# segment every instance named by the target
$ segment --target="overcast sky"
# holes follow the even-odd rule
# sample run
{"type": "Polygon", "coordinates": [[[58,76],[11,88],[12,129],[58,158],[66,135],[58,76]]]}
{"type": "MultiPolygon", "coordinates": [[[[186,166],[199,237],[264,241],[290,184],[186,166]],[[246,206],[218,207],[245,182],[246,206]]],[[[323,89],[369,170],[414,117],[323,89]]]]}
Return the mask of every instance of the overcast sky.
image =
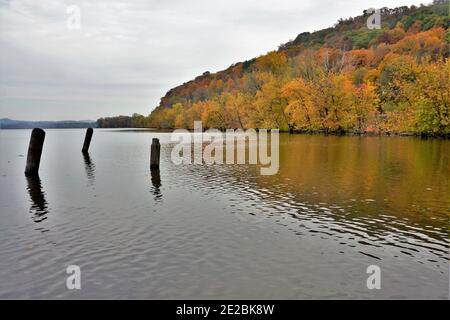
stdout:
{"type": "Polygon", "coordinates": [[[135,112],[147,115],[158,104],[160,99],[169,89],[193,78],[207,70],[213,72],[225,69],[233,63],[259,56],[294,38],[301,32],[317,30],[331,26],[339,19],[361,14],[364,9],[419,4],[424,1],[408,0],[178,0],[153,1],[149,0],[107,0],[87,1],[65,0],[0,0],[0,117],[29,120],[96,119],[103,116],[129,115],[135,112]],[[78,5],[81,11],[81,29],[71,29],[67,28],[67,20],[71,15],[66,12],[69,5],[78,5]]]}

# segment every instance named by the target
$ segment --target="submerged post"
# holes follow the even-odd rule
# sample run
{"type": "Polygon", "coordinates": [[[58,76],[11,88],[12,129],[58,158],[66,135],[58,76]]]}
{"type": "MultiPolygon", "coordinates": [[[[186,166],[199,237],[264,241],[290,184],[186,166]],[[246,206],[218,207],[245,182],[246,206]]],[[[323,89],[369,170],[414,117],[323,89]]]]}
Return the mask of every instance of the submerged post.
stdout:
{"type": "Polygon", "coordinates": [[[45,131],[39,128],[34,128],[32,131],[28,150],[26,166],[25,170],[25,174],[29,176],[38,174],[43,145],[45,137],[45,131]]]}
{"type": "Polygon", "coordinates": [[[155,169],[159,169],[160,159],[160,146],[159,139],[155,138],[153,138],[152,141],[151,149],[150,164],[150,169],[154,170],[155,169]]]}
{"type": "Polygon", "coordinates": [[[83,153],[88,153],[90,144],[92,137],[93,133],[93,129],[91,128],[87,128],[85,138],[82,150],[83,153]]]}

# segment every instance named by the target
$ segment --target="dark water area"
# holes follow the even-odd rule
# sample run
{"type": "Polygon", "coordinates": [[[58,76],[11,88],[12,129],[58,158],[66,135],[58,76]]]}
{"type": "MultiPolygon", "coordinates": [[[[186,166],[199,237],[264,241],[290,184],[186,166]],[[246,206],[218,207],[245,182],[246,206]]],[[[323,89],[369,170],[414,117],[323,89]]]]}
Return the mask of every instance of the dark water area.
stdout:
{"type": "Polygon", "coordinates": [[[316,298],[335,299],[428,298],[449,299],[450,140],[422,139],[411,137],[342,137],[280,134],[280,166],[278,174],[264,177],[255,165],[174,165],[169,157],[173,146],[169,134],[142,130],[95,130],[89,155],[81,154],[84,129],[49,129],[46,136],[39,178],[26,178],[23,172],[31,130],[0,130],[0,298],[125,299],[301,299],[316,298]],[[161,171],[149,171],[149,155],[151,140],[156,137],[161,141],[161,171]],[[68,290],[66,269],[70,264],[81,267],[81,290],[68,290]],[[375,264],[381,268],[381,290],[368,290],[366,268],[375,264]]]}

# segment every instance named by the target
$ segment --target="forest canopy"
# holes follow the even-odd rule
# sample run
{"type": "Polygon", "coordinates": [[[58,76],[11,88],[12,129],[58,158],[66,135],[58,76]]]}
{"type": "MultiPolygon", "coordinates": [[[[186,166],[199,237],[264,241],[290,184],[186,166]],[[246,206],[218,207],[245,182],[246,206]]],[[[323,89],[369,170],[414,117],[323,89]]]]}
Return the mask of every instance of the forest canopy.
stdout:
{"type": "Polygon", "coordinates": [[[450,135],[449,64],[449,0],[439,0],[428,6],[389,8],[381,9],[382,29],[368,29],[366,23],[370,13],[366,11],[359,17],[339,20],[334,27],[311,33],[307,32],[299,34],[294,40],[282,45],[276,50],[248,61],[234,64],[227,69],[216,73],[207,72],[191,81],[170,90],[148,118],[142,116],[136,126],[145,126],[163,129],[184,128],[191,129],[195,120],[201,120],[205,128],[278,128],[284,131],[298,132],[353,133],[411,133],[425,135],[450,135]]]}

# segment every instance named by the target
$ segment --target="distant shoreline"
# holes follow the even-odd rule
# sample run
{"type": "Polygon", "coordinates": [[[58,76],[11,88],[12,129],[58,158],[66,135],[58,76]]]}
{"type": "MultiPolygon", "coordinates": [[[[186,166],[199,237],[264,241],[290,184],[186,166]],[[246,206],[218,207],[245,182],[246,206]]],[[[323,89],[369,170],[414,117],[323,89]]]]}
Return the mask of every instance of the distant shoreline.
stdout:
{"type": "Polygon", "coordinates": [[[90,120],[83,120],[79,121],[71,120],[49,121],[38,121],[16,120],[4,118],[0,120],[0,129],[31,129],[35,128],[50,129],[70,129],[97,128],[97,122],[90,120]]]}
{"type": "MultiPolygon", "coordinates": [[[[450,139],[450,135],[441,135],[437,134],[433,135],[429,134],[428,135],[409,132],[382,132],[378,133],[370,132],[347,132],[343,131],[339,132],[311,131],[307,131],[295,130],[290,132],[287,130],[280,130],[279,133],[294,135],[311,135],[334,136],[346,136],[375,137],[414,137],[428,139],[426,138],[445,139],[445,140],[450,139]]],[[[125,131],[150,131],[160,133],[170,133],[177,129],[183,129],[193,133],[195,130],[184,128],[172,128],[168,129],[144,127],[98,127],[96,123],[94,123],[90,126],[86,125],[74,126],[39,126],[37,121],[35,126],[23,127],[14,127],[10,126],[6,127],[0,126],[0,130],[30,130],[34,128],[49,129],[83,129],[90,128],[106,130],[111,130],[115,129],[125,131]]],[[[225,132],[225,130],[220,130],[221,132],[225,132]]],[[[80,123],[84,125],[84,122],[80,123]]],[[[260,129],[254,129],[257,131],[260,129]]]]}
{"type": "MultiPolygon", "coordinates": [[[[434,134],[436,135],[428,134],[421,134],[410,132],[363,132],[341,131],[334,131],[330,132],[320,131],[310,131],[294,130],[290,132],[287,130],[279,130],[279,132],[284,134],[299,135],[311,135],[334,136],[350,136],[373,137],[383,137],[387,136],[398,137],[408,137],[427,138],[450,139],[450,134],[444,135],[434,134]]],[[[171,132],[177,129],[181,129],[186,130],[190,132],[194,132],[194,129],[180,128],[168,128],[164,129],[160,128],[100,128],[103,129],[146,129],[163,133],[167,132],[171,132]]],[[[225,132],[226,128],[225,130],[220,130],[221,132],[225,132]]],[[[255,128],[256,131],[260,130],[255,128]]],[[[247,129],[243,129],[244,131],[247,129]]],[[[227,128],[232,129],[234,128],[227,128]]]]}

